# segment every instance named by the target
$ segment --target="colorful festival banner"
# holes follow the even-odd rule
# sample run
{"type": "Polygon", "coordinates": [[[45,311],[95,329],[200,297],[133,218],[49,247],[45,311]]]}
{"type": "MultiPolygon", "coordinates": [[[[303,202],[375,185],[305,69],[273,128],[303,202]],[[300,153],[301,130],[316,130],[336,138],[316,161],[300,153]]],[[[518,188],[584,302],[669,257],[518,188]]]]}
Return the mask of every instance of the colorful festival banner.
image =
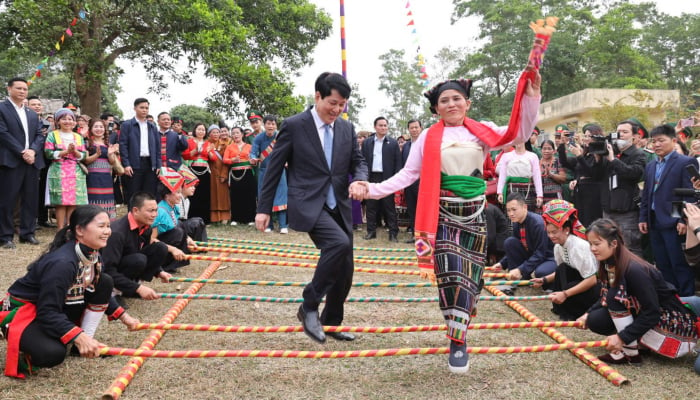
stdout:
{"type": "Polygon", "coordinates": [[[425,63],[425,58],[421,52],[420,41],[415,24],[414,15],[409,1],[407,1],[405,5],[407,21],[406,25],[413,36],[412,44],[416,47],[416,62],[418,69],[417,74],[421,81],[421,84],[426,88],[430,82],[425,63]]]}
{"type": "Polygon", "coordinates": [[[61,36],[59,40],[57,40],[53,47],[54,49],[50,50],[49,54],[38,64],[33,75],[27,82],[28,85],[31,85],[34,81],[42,76],[42,70],[49,60],[51,56],[52,57],[59,51],[61,50],[61,45],[65,42],[66,36],[71,37],[73,36],[73,32],[70,27],[76,26],[79,20],[84,21],[87,16],[87,5],[85,9],[81,9],[78,14],[78,17],[74,17],[70,23],[68,28],[66,28],[64,32],[61,36]]]}

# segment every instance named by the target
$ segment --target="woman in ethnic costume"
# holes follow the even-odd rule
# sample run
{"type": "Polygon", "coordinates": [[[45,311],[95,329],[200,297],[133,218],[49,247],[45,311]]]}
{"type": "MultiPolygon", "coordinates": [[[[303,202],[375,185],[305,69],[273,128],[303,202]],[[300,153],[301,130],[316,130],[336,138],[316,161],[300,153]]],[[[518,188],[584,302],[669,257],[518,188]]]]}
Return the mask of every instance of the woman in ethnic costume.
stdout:
{"type": "Polygon", "coordinates": [[[202,123],[197,123],[194,127],[192,133],[192,138],[188,138],[188,149],[183,154],[183,159],[189,160],[190,170],[198,177],[199,181],[196,192],[190,198],[190,206],[188,215],[191,217],[200,217],[207,225],[210,220],[210,189],[211,173],[208,162],[208,154],[207,127],[202,123]]]}
{"type": "Polygon", "coordinates": [[[8,338],[6,358],[5,375],[20,378],[33,371],[33,367],[53,367],[63,362],[69,343],[75,347],[81,356],[90,358],[99,356],[101,343],[93,338],[102,317],[106,313],[110,320],[119,319],[131,330],[140,322],[127,314],[111,296],[113,285],[111,277],[103,273],[99,250],[105,246],[111,233],[109,216],[101,207],[94,205],[78,206],[70,218],[70,224],[58,231],[48,251],[30,265],[25,276],[15,281],[8,290],[8,294],[0,305],[0,332],[8,338]]]}
{"type": "Polygon", "coordinates": [[[230,143],[230,137],[228,137],[228,130],[223,136],[220,127],[216,125],[211,125],[208,130],[209,140],[208,153],[207,155],[211,172],[210,201],[210,221],[213,223],[220,223],[227,224],[230,217],[230,198],[228,184],[229,167],[224,163],[223,156],[226,148],[230,143]]]}
{"type": "Polygon", "coordinates": [[[497,165],[498,172],[497,195],[499,203],[504,204],[507,197],[508,193],[517,192],[521,193],[525,199],[529,211],[536,212],[541,208],[543,201],[542,179],[540,170],[539,159],[535,153],[527,150],[524,143],[518,143],[513,151],[503,154],[497,165]]]}
{"type": "Polygon", "coordinates": [[[117,162],[117,154],[119,150],[119,143],[109,145],[108,138],[105,137],[106,131],[103,120],[99,119],[91,120],[89,131],[89,141],[88,152],[90,155],[86,157],[85,164],[87,165],[88,173],[86,180],[88,200],[89,204],[95,204],[103,208],[108,214],[111,220],[116,220],[116,207],[113,189],[112,170],[112,165],[117,162]]]}
{"type": "Polygon", "coordinates": [[[552,200],[544,205],[542,216],[544,220],[548,237],[554,244],[554,256],[557,267],[555,272],[540,278],[531,279],[535,288],[544,285],[553,290],[549,295],[549,299],[553,304],[552,312],[558,315],[561,320],[575,320],[586,312],[599,298],[600,289],[597,283],[597,263],[586,238],[585,229],[578,220],[576,208],[570,203],[564,200],[552,200]]]}
{"type": "Polygon", "coordinates": [[[552,200],[558,200],[562,199],[562,189],[561,185],[565,183],[567,178],[565,169],[559,165],[558,159],[554,157],[555,149],[555,145],[553,141],[549,140],[542,141],[541,148],[540,170],[542,178],[543,202],[545,204],[552,200]]]}
{"type": "Polygon", "coordinates": [[[248,224],[254,221],[256,210],[257,181],[254,174],[254,170],[250,162],[250,154],[252,147],[250,144],[244,142],[242,128],[235,126],[232,130],[232,137],[233,141],[226,149],[224,155],[224,163],[231,166],[229,177],[230,203],[231,213],[231,225],[236,225],[239,223],[248,224]]]}
{"type": "Polygon", "coordinates": [[[48,204],[55,207],[57,225],[59,229],[67,225],[71,214],[77,205],[88,204],[86,181],[86,174],[79,164],[87,154],[82,135],[72,131],[76,124],[75,117],[72,111],[67,108],[61,108],[55,114],[55,119],[58,129],[51,132],[47,135],[44,148],[46,159],[51,161],[48,171],[48,204]]]}
{"type": "MultiPolygon", "coordinates": [[[[466,117],[471,103],[469,99],[471,80],[451,80],[437,84],[424,95],[430,100],[431,111],[440,116],[440,120],[423,133],[414,144],[404,167],[395,175],[382,183],[366,183],[369,198],[381,198],[407,186],[420,178],[414,237],[421,275],[437,282],[440,306],[447,325],[447,336],[450,341],[449,370],[454,373],[467,373],[469,366],[466,339],[467,330],[481,290],[483,269],[486,256],[487,233],[484,212],[486,183],[481,177],[485,157],[491,150],[528,140],[536,124],[539,104],[541,76],[538,71],[556,20],[552,18],[532,26],[537,34],[528,62],[528,66],[518,81],[511,118],[508,127],[499,127],[492,123],[481,123],[466,117]]],[[[354,197],[363,197],[358,193],[350,193],[354,197]]]]}
{"type": "Polygon", "coordinates": [[[696,345],[700,322],[692,310],[684,305],[678,296],[676,289],[665,281],[660,271],[629,251],[624,244],[621,230],[611,219],[598,219],[592,223],[587,232],[591,250],[599,262],[598,276],[603,285],[599,301],[585,314],[576,321],[582,322],[582,328],[607,336],[607,350],[611,352],[598,358],[608,364],[640,364],[642,359],[638,349],[640,344],[659,354],[671,358],[677,358],[690,352],[696,345]]]}

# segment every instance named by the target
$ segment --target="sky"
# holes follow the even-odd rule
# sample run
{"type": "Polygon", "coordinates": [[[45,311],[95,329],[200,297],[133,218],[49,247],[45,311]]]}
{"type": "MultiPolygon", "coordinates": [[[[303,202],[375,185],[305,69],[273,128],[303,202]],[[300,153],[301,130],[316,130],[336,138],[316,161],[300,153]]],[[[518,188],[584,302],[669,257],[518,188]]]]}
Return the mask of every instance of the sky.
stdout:
{"type": "MultiPolygon", "coordinates": [[[[359,84],[359,92],[366,101],[366,107],[360,115],[360,128],[370,128],[375,117],[391,104],[391,100],[382,92],[378,90],[379,76],[383,73],[379,56],[392,49],[405,50],[407,58],[415,56],[418,46],[429,64],[437,52],[444,47],[463,47],[469,45],[478,33],[477,20],[460,20],[454,25],[450,25],[450,17],[453,9],[452,0],[345,0],[345,13],[347,76],[349,82],[359,84]],[[413,18],[416,34],[406,24],[413,18]],[[410,9],[412,17],[406,16],[410,9]]],[[[118,65],[126,71],[121,83],[122,90],[117,97],[117,102],[127,119],[133,117],[133,100],[138,97],[149,98],[153,115],[181,104],[204,105],[204,99],[216,90],[216,83],[200,72],[193,77],[193,83],[185,86],[171,81],[167,97],[146,92],[149,85],[145,72],[142,68],[127,61],[117,61],[118,65]]],[[[324,71],[341,72],[341,60],[339,0],[309,0],[330,14],[334,21],[331,35],[319,43],[313,54],[313,64],[303,70],[300,76],[292,79],[295,94],[305,96],[312,95],[315,78],[324,71]]],[[[700,13],[700,0],[654,0],[659,10],[675,16],[684,13],[700,13]]]]}

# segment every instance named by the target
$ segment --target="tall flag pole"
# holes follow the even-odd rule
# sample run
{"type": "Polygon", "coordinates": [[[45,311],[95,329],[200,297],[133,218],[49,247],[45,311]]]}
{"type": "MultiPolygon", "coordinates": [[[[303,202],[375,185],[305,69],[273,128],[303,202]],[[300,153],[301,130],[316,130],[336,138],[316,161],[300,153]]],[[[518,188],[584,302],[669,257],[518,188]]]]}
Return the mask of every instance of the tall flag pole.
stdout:
{"type": "MultiPolygon", "coordinates": [[[[342,75],[347,81],[347,58],[346,45],[345,22],[345,0],[339,0],[340,6],[340,25],[341,47],[341,57],[342,71],[342,75]]],[[[346,121],[348,118],[348,104],[347,102],[345,108],[343,111],[343,117],[346,121]]]]}

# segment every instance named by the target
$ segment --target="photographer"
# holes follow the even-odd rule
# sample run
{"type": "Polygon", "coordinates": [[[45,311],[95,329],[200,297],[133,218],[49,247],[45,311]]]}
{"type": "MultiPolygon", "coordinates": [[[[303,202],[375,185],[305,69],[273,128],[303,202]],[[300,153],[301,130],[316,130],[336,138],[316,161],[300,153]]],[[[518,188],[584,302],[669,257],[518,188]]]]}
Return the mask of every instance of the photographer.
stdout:
{"type": "Polygon", "coordinates": [[[586,124],[583,128],[584,135],[583,146],[570,141],[569,143],[563,142],[558,146],[558,153],[560,165],[570,170],[574,171],[574,179],[570,182],[569,187],[573,192],[574,202],[579,214],[579,219],[584,226],[586,226],[595,220],[602,217],[602,211],[599,202],[601,194],[601,181],[594,178],[592,167],[595,161],[594,156],[589,151],[588,146],[593,135],[600,135],[603,129],[594,124],[586,124]],[[567,157],[566,151],[567,148],[575,157],[567,157]]]}
{"type": "Polygon", "coordinates": [[[594,175],[603,182],[601,186],[601,203],[604,217],[615,221],[621,229],[623,238],[628,249],[638,256],[642,257],[641,233],[638,228],[639,214],[638,204],[640,197],[640,193],[638,183],[643,176],[646,160],[645,153],[634,145],[640,137],[641,133],[639,127],[631,121],[627,120],[618,124],[617,131],[606,137],[599,136],[594,137],[590,151],[594,154],[595,162],[593,167],[594,175]]]}

